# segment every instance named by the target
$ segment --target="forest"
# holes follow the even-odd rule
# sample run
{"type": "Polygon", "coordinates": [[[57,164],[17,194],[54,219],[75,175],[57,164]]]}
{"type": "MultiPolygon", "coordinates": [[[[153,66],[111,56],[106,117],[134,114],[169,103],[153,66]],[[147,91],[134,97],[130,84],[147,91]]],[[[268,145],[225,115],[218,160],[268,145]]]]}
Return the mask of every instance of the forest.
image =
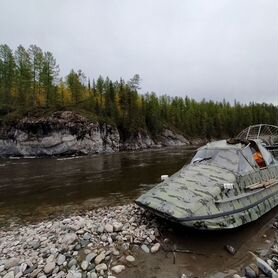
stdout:
{"type": "Polygon", "coordinates": [[[118,128],[123,140],[141,132],[147,131],[154,136],[158,135],[165,127],[181,133],[189,138],[220,138],[226,136],[232,136],[251,124],[262,123],[277,124],[278,112],[278,107],[272,104],[250,102],[249,104],[241,104],[235,100],[232,104],[224,100],[219,102],[208,100],[197,101],[188,97],[172,97],[167,95],[159,96],[153,92],[143,94],[139,92],[141,79],[137,73],[130,80],[126,81],[122,79],[115,81],[100,76],[95,79],[87,77],[82,70],[71,70],[66,77],[59,77],[59,67],[53,54],[48,51],[44,51],[36,45],[30,45],[28,49],[20,45],[13,51],[7,44],[1,44],[0,49],[0,123],[6,123],[30,115],[44,115],[55,111],[68,110],[77,111],[93,121],[112,124],[118,128]]]}

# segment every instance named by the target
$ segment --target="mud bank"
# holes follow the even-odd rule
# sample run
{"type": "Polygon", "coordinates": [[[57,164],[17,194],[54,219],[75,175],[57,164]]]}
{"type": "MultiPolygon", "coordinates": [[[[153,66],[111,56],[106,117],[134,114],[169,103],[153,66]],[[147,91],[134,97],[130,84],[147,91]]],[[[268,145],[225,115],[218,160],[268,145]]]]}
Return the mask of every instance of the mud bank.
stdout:
{"type": "Polygon", "coordinates": [[[0,127],[0,156],[4,157],[11,156],[48,156],[71,155],[75,155],[116,152],[123,150],[137,150],[151,148],[157,148],[165,146],[184,145],[190,145],[189,141],[181,135],[167,129],[163,130],[162,133],[154,138],[145,131],[137,134],[123,141],[117,128],[107,124],[101,124],[97,122],[92,122],[77,113],[69,111],[54,112],[51,116],[38,118],[30,117],[24,118],[12,124],[0,127]]]}

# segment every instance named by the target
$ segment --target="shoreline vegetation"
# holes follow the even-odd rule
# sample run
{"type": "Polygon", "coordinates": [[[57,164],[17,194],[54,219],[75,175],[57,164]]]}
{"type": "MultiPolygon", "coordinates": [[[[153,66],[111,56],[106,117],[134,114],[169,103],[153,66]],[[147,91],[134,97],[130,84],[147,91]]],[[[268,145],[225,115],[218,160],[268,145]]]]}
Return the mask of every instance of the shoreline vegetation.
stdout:
{"type": "MultiPolygon", "coordinates": [[[[115,81],[99,76],[96,80],[85,76],[82,70],[71,70],[69,74],[63,78],[59,75],[59,67],[52,53],[45,51],[33,44],[27,49],[20,45],[14,52],[7,44],[1,44],[0,49],[0,139],[20,140],[25,136],[17,137],[21,127],[25,128],[24,132],[33,137],[48,137],[48,132],[60,132],[50,123],[52,118],[54,124],[63,122],[65,126],[76,126],[80,120],[89,125],[95,130],[99,130],[99,137],[109,137],[109,129],[115,136],[109,139],[119,141],[118,146],[98,148],[95,152],[107,151],[117,149],[130,150],[148,148],[161,143],[161,136],[174,137],[178,144],[182,143],[186,144],[197,138],[204,140],[232,137],[251,124],[260,123],[277,124],[278,107],[273,104],[259,103],[240,104],[236,101],[232,104],[226,101],[218,102],[204,100],[197,101],[188,97],[171,97],[166,95],[158,96],[153,92],[143,94],[139,93],[141,78],[137,73],[128,81],[121,80],[115,81]],[[62,117],[66,112],[71,112],[74,116],[62,117]]],[[[71,141],[69,137],[74,132],[64,132],[60,124],[60,130],[65,136],[60,138],[71,141]]],[[[75,130],[76,135],[84,132],[84,126],[81,131],[75,130]]],[[[86,134],[81,134],[78,138],[85,138],[86,134]]]]}

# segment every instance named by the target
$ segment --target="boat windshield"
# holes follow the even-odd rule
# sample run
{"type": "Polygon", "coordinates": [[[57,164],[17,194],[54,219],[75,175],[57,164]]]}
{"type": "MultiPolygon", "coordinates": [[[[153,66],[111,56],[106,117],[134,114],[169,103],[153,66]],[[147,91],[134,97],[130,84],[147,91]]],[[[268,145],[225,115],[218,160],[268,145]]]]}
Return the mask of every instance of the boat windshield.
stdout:
{"type": "Polygon", "coordinates": [[[193,158],[191,162],[191,164],[199,164],[199,163],[216,166],[220,168],[223,168],[242,175],[252,171],[254,171],[254,170],[247,160],[243,155],[240,150],[234,149],[209,149],[203,148],[205,149],[200,149],[193,158]]]}

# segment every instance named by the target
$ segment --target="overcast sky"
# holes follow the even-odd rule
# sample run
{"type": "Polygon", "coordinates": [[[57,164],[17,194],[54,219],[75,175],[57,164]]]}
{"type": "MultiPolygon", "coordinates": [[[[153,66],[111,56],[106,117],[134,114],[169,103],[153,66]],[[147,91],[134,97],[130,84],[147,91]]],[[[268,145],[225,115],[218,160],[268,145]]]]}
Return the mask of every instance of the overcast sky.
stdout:
{"type": "Polygon", "coordinates": [[[13,50],[20,44],[27,47],[31,44],[35,44],[53,53],[60,67],[62,76],[68,74],[71,69],[82,69],[88,77],[95,78],[100,75],[107,76],[114,80],[121,77],[128,81],[135,73],[141,74],[142,82],[142,92],[154,91],[158,94],[167,94],[173,96],[188,96],[199,100],[203,98],[217,100],[225,99],[231,101],[236,99],[242,102],[256,101],[278,104],[278,0],[137,0],[23,0],[0,0],[0,43],[7,43],[13,50]]]}

